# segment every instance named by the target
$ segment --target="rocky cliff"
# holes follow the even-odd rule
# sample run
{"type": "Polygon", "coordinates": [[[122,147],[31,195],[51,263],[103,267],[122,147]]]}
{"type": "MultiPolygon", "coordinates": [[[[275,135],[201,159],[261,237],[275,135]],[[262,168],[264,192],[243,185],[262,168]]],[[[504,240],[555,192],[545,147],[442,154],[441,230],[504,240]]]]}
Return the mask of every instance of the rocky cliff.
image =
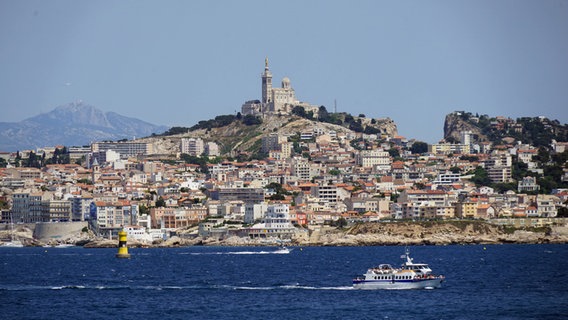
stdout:
{"type": "Polygon", "coordinates": [[[487,141],[487,136],[484,135],[479,127],[474,124],[467,121],[462,117],[460,113],[452,113],[447,115],[446,115],[444,123],[444,140],[452,139],[457,142],[460,142],[460,132],[465,131],[471,131],[473,136],[477,137],[476,141],[487,141]]]}

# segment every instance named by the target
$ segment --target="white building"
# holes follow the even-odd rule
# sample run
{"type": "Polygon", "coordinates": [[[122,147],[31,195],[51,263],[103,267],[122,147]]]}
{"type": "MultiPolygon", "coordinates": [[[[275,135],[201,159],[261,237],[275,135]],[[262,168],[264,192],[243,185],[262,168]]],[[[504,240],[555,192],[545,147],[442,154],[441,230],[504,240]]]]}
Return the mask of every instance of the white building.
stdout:
{"type": "Polygon", "coordinates": [[[204,141],[201,139],[197,138],[182,138],[180,144],[180,152],[183,153],[193,156],[200,156],[204,153],[205,149],[204,141]]]}
{"type": "Polygon", "coordinates": [[[266,215],[262,222],[254,225],[248,229],[248,233],[251,238],[268,238],[287,239],[291,239],[296,232],[296,228],[292,225],[289,212],[289,208],[287,204],[272,204],[267,207],[266,215]]]}
{"type": "Polygon", "coordinates": [[[357,159],[358,163],[363,167],[371,168],[375,168],[379,171],[392,169],[391,168],[392,161],[389,153],[385,151],[381,150],[363,150],[359,152],[357,159]]]}
{"type": "Polygon", "coordinates": [[[205,153],[209,156],[215,157],[220,155],[220,152],[218,144],[214,142],[207,142],[205,145],[205,153]]]}
{"type": "Polygon", "coordinates": [[[259,219],[263,218],[268,209],[268,206],[266,202],[263,202],[259,203],[249,203],[245,204],[245,209],[244,222],[248,224],[252,223],[259,219]]]}

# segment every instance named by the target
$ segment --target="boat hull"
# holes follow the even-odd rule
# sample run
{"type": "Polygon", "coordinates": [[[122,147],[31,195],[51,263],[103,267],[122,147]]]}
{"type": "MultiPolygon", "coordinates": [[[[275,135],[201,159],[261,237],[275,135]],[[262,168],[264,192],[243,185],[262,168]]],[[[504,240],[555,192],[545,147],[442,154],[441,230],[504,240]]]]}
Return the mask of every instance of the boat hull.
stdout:
{"type": "Polygon", "coordinates": [[[434,279],[406,280],[371,280],[357,279],[353,280],[353,287],[356,289],[384,289],[388,290],[411,289],[429,289],[440,288],[444,278],[439,277],[434,279]]]}

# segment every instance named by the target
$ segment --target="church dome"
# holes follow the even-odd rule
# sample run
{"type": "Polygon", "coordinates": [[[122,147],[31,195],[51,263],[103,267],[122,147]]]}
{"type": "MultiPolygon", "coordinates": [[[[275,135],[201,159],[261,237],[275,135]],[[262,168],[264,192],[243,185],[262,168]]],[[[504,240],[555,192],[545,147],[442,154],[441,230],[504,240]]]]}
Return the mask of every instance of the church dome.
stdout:
{"type": "Polygon", "coordinates": [[[289,88],[290,86],[290,79],[288,77],[284,77],[282,80],[282,88],[289,88]]]}

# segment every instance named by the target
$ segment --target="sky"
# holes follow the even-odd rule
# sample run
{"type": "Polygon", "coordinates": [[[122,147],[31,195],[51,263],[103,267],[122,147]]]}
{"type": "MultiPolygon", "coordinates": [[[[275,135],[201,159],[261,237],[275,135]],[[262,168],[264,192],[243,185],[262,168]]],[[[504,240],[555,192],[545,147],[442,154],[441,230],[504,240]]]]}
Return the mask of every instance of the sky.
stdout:
{"type": "Polygon", "coordinates": [[[0,0],[0,122],[17,122],[76,101],[159,125],[190,127],[200,121],[240,111],[243,101],[261,98],[261,74],[268,56],[274,85],[279,87],[282,77],[289,77],[299,100],[326,107],[328,111],[349,112],[354,115],[364,114],[368,117],[394,119],[400,135],[432,143],[442,139],[445,114],[461,110],[493,116],[545,116],[568,124],[568,0],[399,0],[387,1],[289,0],[285,1],[175,0],[100,0],[0,0]]]}

